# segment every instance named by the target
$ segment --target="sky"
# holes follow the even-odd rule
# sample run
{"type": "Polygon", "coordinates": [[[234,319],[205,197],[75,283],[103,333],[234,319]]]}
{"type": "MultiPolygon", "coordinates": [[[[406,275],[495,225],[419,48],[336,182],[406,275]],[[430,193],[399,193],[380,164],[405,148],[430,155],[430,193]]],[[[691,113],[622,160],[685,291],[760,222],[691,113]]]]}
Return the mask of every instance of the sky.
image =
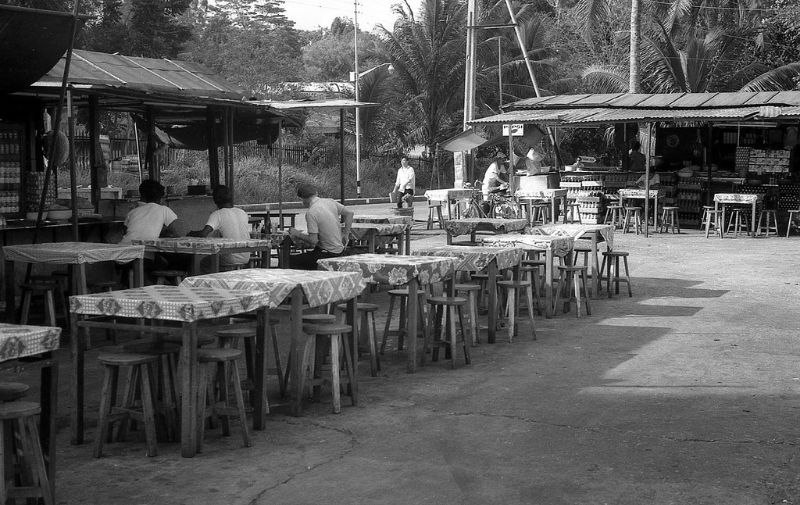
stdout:
{"type": "MultiPolygon", "coordinates": [[[[286,16],[295,22],[295,28],[305,30],[311,30],[321,27],[329,27],[335,16],[353,19],[356,0],[285,0],[284,5],[286,16]]],[[[357,0],[359,5],[358,20],[360,29],[371,32],[377,24],[382,24],[390,30],[396,17],[392,12],[391,6],[400,0],[357,0]]],[[[414,7],[418,0],[413,0],[408,3],[414,7]]]]}

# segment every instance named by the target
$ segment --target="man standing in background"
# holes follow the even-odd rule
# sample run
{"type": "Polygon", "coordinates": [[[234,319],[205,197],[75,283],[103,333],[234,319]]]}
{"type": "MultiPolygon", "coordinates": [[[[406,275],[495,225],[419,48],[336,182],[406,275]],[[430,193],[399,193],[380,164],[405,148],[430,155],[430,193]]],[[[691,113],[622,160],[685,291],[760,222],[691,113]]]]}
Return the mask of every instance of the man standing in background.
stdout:
{"type": "Polygon", "coordinates": [[[404,155],[401,159],[401,166],[398,171],[394,188],[393,193],[401,192],[401,196],[397,200],[397,208],[402,208],[403,201],[406,201],[408,207],[412,207],[415,185],[415,172],[413,167],[408,162],[408,157],[404,155]]]}

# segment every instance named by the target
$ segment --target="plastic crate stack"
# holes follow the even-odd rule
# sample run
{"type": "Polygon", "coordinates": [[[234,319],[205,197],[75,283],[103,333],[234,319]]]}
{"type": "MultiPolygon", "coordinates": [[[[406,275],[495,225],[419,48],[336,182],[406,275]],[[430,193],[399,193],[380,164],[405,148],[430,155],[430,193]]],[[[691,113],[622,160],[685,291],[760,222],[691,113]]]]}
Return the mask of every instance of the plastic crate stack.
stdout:
{"type": "Polygon", "coordinates": [[[583,190],[576,199],[576,203],[580,204],[580,210],[581,222],[584,224],[597,224],[602,220],[605,212],[605,193],[601,190],[583,190]]]}
{"type": "Polygon", "coordinates": [[[681,225],[685,227],[694,226],[699,226],[702,215],[702,208],[704,204],[701,179],[694,177],[688,178],[678,178],[675,196],[675,200],[679,209],[679,221],[681,225]]]}
{"type": "Polygon", "coordinates": [[[789,210],[795,210],[800,209],[800,184],[783,184],[779,186],[779,192],[778,209],[784,212],[784,213],[789,210]]]}

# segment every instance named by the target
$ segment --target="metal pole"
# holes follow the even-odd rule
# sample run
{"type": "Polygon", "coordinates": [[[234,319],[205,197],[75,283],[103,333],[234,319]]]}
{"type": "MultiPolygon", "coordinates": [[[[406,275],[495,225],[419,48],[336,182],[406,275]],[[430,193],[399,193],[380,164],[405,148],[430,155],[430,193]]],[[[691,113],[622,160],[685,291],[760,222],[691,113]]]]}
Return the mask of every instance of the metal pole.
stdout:
{"type": "MultiPolygon", "coordinates": [[[[647,123],[647,146],[645,156],[646,156],[645,171],[645,194],[644,217],[644,233],[646,239],[649,235],[649,209],[650,177],[651,150],[652,134],[652,123],[647,123]]],[[[657,215],[654,218],[654,225],[657,221],[657,215]]]]}
{"type": "Polygon", "coordinates": [[[345,198],[345,178],[344,174],[345,166],[345,156],[344,149],[345,151],[344,131],[345,111],[343,107],[340,110],[340,201],[344,206],[345,198]]]}
{"type": "Polygon", "coordinates": [[[499,107],[502,108],[503,104],[503,90],[502,67],[502,37],[498,36],[497,40],[498,56],[498,79],[499,101],[499,107]]]}
{"type": "MultiPolygon", "coordinates": [[[[359,102],[359,75],[358,52],[358,0],[354,0],[354,71],[354,79],[355,101],[359,102]]],[[[361,198],[360,156],[360,111],[357,105],[355,111],[355,150],[356,172],[356,184],[357,198],[361,198]]]]}

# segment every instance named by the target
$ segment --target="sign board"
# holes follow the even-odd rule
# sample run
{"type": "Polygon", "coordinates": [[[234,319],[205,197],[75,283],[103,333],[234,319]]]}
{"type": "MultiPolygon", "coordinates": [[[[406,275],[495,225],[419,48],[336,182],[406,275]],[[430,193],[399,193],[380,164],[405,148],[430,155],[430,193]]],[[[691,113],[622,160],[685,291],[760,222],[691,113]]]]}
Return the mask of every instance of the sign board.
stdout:
{"type": "Polygon", "coordinates": [[[453,152],[454,168],[454,187],[458,188],[462,187],[465,177],[465,157],[463,152],[453,152]]]}
{"type": "Polygon", "coordinates": [[[520,137],[524,135],[524,124],[513,124],[509,125],[505,123],[502,128],[503,133],[501,134],[504,136],[509,136],[509,131],[511,132],[510,135],[516,137],[520,137]]]}

